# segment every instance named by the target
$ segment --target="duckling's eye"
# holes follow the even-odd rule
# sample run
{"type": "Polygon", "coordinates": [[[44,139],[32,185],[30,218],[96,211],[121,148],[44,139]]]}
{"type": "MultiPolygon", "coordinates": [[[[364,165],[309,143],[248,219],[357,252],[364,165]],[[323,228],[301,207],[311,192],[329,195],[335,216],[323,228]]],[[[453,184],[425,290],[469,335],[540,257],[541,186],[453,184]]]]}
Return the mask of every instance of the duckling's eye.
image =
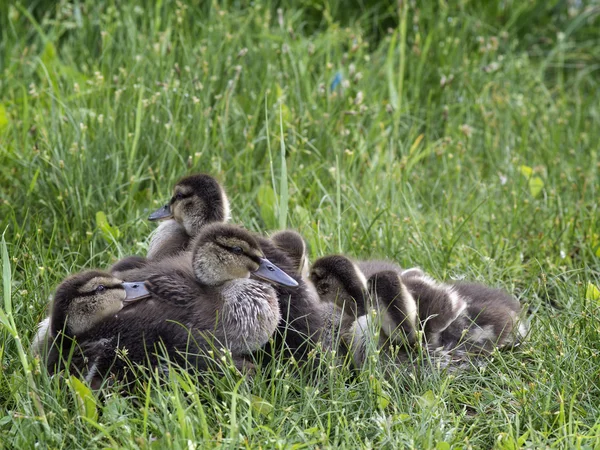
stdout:
{"type": "Polygon", "coordinates": [[[104,285],[100,285],[96,287],[95,291],[96,293],[100,293],[104,292],[106,288],[105,287],[104,285]]]}
{"type": "Polygon", "coordinates": [[[231,247],[230,250],[231,252],[237,255],[239,255],[243,253],[243,249],[242,248],[238,246],[233,246],[235,247],[231,247]]]}
{"type": "Polygon", "coordinates": [[[181,200],[185,197],[184,196],[181,192],[178,193],[174,195],[175,200],[181,200]]]}

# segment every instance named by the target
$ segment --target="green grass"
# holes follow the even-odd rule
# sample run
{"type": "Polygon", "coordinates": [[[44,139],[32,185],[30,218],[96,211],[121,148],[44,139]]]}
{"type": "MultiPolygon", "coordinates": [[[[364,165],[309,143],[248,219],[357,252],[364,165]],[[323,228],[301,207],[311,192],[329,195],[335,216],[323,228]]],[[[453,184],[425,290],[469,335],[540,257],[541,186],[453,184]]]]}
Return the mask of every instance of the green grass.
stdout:
{"type": "Polygon", "coordinates": [[[50,448],[204,448],[208,446],[283,448],[323,447],[428,448],[600,447],[600,302],[588,284],[600,286],[599,160],[600,122],[600,6],[598,2],[548,1],[428,2],[399,11],[385,3],[292,0],[279,12],[277,2],[257,2],[251,7],[234,3],[78,1],[4,3],[0,8],[0,229],[7,244],[9,266],[4,260],[4,312],[11,311],[0,331],[0,448],[32,448],[37,441],[50,448]],[[275,360],[252,380],[213,376],[200,385],[180,374],[160,383],[152,378],[135,401],[110,390],[103,398],[90,397],[84,386],[48,378],[36,361],[23,353],[56,285],[68,274],[87,268],[105,268],[122,256],[144,252],[152,225],[145,220],[148,212],[166,200],[177,177],[197,171],[212,173],[224,183],[231,199],[235,222],[265,233],[286,224],[299,230],[310,243],[312,259],[338,250],[359,258],[387,257],[407,266],[419,265],[440,279],[464,277],[512,290],[530,310],[532,333],[518,352],[497,352],[486,367],[452,374],[433,369],[412,374],[402,369],[386,381],[376,363],[354,380],[346,370],[325,361],[316,380],[286,360],[275,360]],[[337,73],[343,80],[332,90],[337,73]]]}

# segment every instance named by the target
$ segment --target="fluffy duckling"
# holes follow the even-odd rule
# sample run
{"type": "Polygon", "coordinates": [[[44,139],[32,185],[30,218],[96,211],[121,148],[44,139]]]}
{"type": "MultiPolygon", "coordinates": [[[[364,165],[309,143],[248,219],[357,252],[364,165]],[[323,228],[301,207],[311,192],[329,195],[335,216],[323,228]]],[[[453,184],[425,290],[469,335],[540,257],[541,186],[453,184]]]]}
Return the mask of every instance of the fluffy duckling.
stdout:
{"type": "Polygon", "coordinates": [[[292,262],[287,253],[275,245],[271,239],[255,236],[262,250],[267,257],[294,278],[298,284],[298,287],[275,286],[282,316],[282,320],[272,346],[266,346],[264,354],[268,357],[283,352],[299,360],[305,360],[309,353],[318,343],[327,349],[333,348],[332,329],[336,329],[339,316],[338,311],[333,307],[320,301],[312,285],[297,272],[297,265],[292,262]]]}
{"type": "Polygon", "coordinates": [[[212,176],[205,174],[195,174],[180,179],[174,187],[172,196],[169,202],[149,215],[148,220],[162,222],[151,235],[147,258],[136,256],[131,256],[123,259],[114,264],[110,269],[111,274],[117,277],[128,277],[128,272],[142,267],[150,260],[157,260],[176,255],[183,251],[188,250],[194,238],[205,225],[216,222],[222,223],[230,220],[229,200],[222,186],[212,176]]]}
{"type": "Polygon", "coordinates": [[[149,220],[154,221],[159,220],[163,221],[151,237],[147,258],[156,260],[175,254],[188,247],[192,238],[197,235],[202,227],[212,222],[227,222],[230,218],[230,210],[228,198],[222,186],[211,176],[204,174],[195,174],[180,179],[174,187],[170,202],[149,215],[149,220]]]}
{"type": "Polygon", "coordinates": [[[123,321],[117,315],[128,303],[142,299],[149,295],[143,283],[126,283],[107,273],[96,271],[86,271],[69,277],[57,288],[52,305],[48,332],[49,346],[46,364],[50,373],[60,370],[64,367],[67,360],[71,360],[71,367],[81,373],[96,388],[101,379],[97,378],[98,374],[107,375],[114,359],[115,346],[110,344],[116,340],[127,347],[132,360],[141,362],[145,357],[146,350],[138,339],[144,320],[130,315],[130,320],[123,321]],[[111,356],[104,353],[107,348],[112,348],[111,356]],[[121,337],[121,331],[127,332],[121,337]],[[126,339],[132,335],[135,339],[126,339]]]}
{"type": "Polygon", "coordinates": [[[293,230],[288,229],[274,233],[270,238],[273,243],[280,249],[287,254],[291,261],[295,270],[295,273],[300,274],[304,279],[308,278],[309,272],[309,260],[308,260],[306,243],[301,235],[297,232],[293,230]]]}
{"type": "Polygon", "coordinates": [[[143,283],[124,282],[108,274],[98,271],[89,271],[68,278],[58,287],[54,300],[50,320],[50,332],[54,335],[63,332],[68,335],[74,336],[92,328],[107,317],[115,316],[127,303],[144,298],[150,295],[143,283]]]}
{"type": "Polygon", "coordinates": [[[419,318],[426,342],[429,347],[434,348],[440,346],[441,333],[449,327],[467,308],[467,302],[453,285],[438,282],[418,268],[402,271],[400,278],[413,297],[417,305],[419,318]]]}
{"type": "MultiPolygon", "coordinates": [[[[357,318],[344,337],[347,344],[350,348],[355,367],[361,367],[365,360],[369,345],[375,345],[377,350],[382,349],[388,350],[391,343],[399,344],[403,350],[416,341],[417,319],[417,307],[412,295],[408,292],[396,270],[388,270],[373,274],[367,281],[369,296],[376,307],[377,314],[368,313],[357,318]]],[[[406,352],[404,351],[396,356],[406,356],[406,352]]]]}
{"type": "Polygon", "coordinates": [[[204,227],[196,237],[192,251],[160,260],[128,273],[129,276],[147,280],[146,284],[153,297],[150,301],[130,309],[130,314],[142,314],[145,309],[154,307],[156,301],[162,302],[162,315],[178,321],[191,328],[210,331],[216,340],[236,354],[246,354],[259,349],[268,341],[275,331],[281,318],[277,293],[272,286],[254,278],[270,281],[282,286],[293,287],[298,286],[297,281],[266,259],[258,243],[251,233],[234,225],[215,223],[204,227]]]}
{"type": "Polygon", "coordinates": [[[419,268],[412,268],[401,272],[401,278],[419,305],[419,314],[421,318],[429,317],[424,326],[429,348],[447,350],[458,349],[476,352],[487,351],[513,343],[527,334],[527,327],[519,319],[521,307],[518,301],[504,290],[492,288],[481,284],[468,282],[441,283],[436,281],[419,268]]]}
{"type": "Polygon", "coordinates": [[[57,336],[60,331],[69,335],[74,335],[90,328],[106,318],[115,315],[127,304],[150,295],[142,282],[124,282],[107,273],[96,271],[88,271],[68,278],[59,286],[50,315],[40,323],[31,345],[31,350],[34,355],[43,356],[47,354],[49,341],[57,336]],[[66,296],[68,301],[62,299],[66,296]]]}
{"type": "Polygon", "coordinates": [[[450,286],[467,302],[467,308],[448,328],[441,333],[439,344],[446,350],[458,348],[469,352],[482,353],[490,352],[495,348],[499,348],[516,344],[525,337],[528,331],[528,327],[520,318],[522,310],[519,301],[506,291],[476,283],[466,282],[456,282],[450,286]]]}
{"type": "Polygon", "coordinates": [[[313,285],[321,301],[338,305],[341,309],[355,318],[364,315],[367,311],[368,304],[367,287],[367,280],[363,273],[356,264],[346,257],[342,255],[330,255],[316,260],[311,268],[309,278],[313,285]]]}

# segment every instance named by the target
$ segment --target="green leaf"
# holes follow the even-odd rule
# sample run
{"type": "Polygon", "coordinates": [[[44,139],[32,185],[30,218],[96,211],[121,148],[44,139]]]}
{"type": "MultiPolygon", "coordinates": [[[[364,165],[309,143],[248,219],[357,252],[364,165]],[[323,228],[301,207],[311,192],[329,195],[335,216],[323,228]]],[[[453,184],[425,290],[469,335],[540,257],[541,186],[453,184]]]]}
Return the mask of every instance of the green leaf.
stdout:
{"type": "Polygon", "coordinates": [[[585,296],[586,300],[593,301],[599,301],[600,299],[600,289],[595,285],[590,282],[588,282],[585,296]]]}
{"type": "Polygon", "coordinates": [[[60,63],[58,60],[56,48],[50,41],[47,41],[40,58],[43,68],[38,68],[38,75],[43,79],[48,79],[55,93],[59,91],[57,71],[60,69],[60,63]]]}
{"type": "Polygon", "coordinates": [[[521,174],[527,178],[531,177],[533,173],[533,169],[530,167],[525,165],[521,165],[519,168],[521,174]]]}
{"type": "Polygon", "coordinates": [[[29,195],[32,193],[36,186],[37,180],[39,176],[40,172],[40,168],[38,168],[35,173],[29,185],[29,188],[27,194],[29,195]]]}
{"type": "Polygon", "coordinates": [[[104,239],[108,242],[111,243],[118,239],[120,237],[120,233],[119,229],[114,227],[110,225],[107,219],[106,214],[102,211],[98,211],[96,214],[96,219],[97,227],[102,231],[104,239]]]}
{"type": "Polygon", "coordinates": [[[270,415],[274,408],[273,405],[266,401],[260,397],[252,394],[250,400],[252,409],[258,413],[258,414],[266,417],[270,415]]]}
{"type": "Polygon", "coordinates": [[[276,228],[277,224],[276,216],[275,211],[275,202],[276,200],[275,193],[272,187],[264,183],[259,189],[257,195],[257,202],[259,206],[261,216],[267,227],[268,228],[276,228]]]}
{"type": "Polygon", "coordinates": [[[435,450],[448,450],[451,448],[450,444],[444,441],[437,443],[435,448],[437,449],[435,450]]]}
{"type": "Polygon", "coordinates": [[[283,129],[283,109],[280,103],[280,152],[281,164],[280,185],[279,214],[279,228],[284,230],[287,226],[287,221],[289,201],[287,164],[286,159],[286,152],[283,129]]]}
{"type": "Polygon", "coordinates": [[[411,419],[411,417],[409,414],[403,413],[398,413],[400,414],[395,414],[393,417],[393,419],[400,422],[404,422],[411,419]]]}
{"type": "Polygon", "coordinates": [[[74,390],[81,406],[83,410],[84,417],[93,421],[97,421],[98,416],[96,400],[90,388],[81,381],[75,376],[71,375],[69,380],[71,386],[74,390]]]}
{"type": "Polygon", "coordinates": [[[500,433],[496,440],[496,448],[504,450],[515,450],[518,448],[517,444],[514,439],[510,434],[506,433],[500,433]]]}
{"type": "Polygon", "coordinates": [[[529,188],[530,192],[533,197],[537,197],[540,193],[544,187],[544,183],[542,179],[538,177],[533,177],[529,179],[529,188]]]}
{"type": "Polygon", "coordinates": [[[8,117],[6,109],[4,105],[0,103],[0,132],[2,132],[8,125],[8,117]]]}
{"type": "Polygon", "coordinates": [[[372,391],[376,397],[376,402],[379,409],[384,409],[388,406],[390,402],[389,398],[383,390],[381,383],[379,379],[374,377],[369,377],[369,383],[372,391]]]}
{"type": "Polygon", "coordinates": [[[530,432],[531,431],[527,430],[519,437],[517,441],[519,448],[523,447],[526,443],[529,436],[530,432]]]}
{"type": "Polygon", "coordinates": [[[419,398],[419,403],[420,403],[423,409],[432,409],[436,404],[436,398],[434,392],[430,390],[426,392],[419,398]]]}
{"type": "Polygon", "coordinates": [[[10,414],[5,416],[0,419],[0,426],[2,426],[6,425],[10,423],[14,420],[14,417],[10,414]]]}
{"type": "Polygon", "coordinates": [[[392,36],[388,50],[386,61],[386,74],[387,78],[389,95],[390,99],[390,103],[395,110],[397,110],[399,105],[399,99],[398,92],[395,85],[395,77],[394,56],[394,52],[396,48],[396,44],[398,32],[398,30],[395,30],[392,36]]]}
{"type": "Polygon", "coordinates": [[[57,61],[57,52],[55,46],[49,41],[47,41],[43,51],[40,57],[42,62],[45,66],[49,66],[53,64],[57,61]]]}
{"type": "Polygon", "coordinates": [[[281,121],[286,123],[290,122],[291,118],[291,114],[289,108],[284,104],[285,97],[285,93],[281,87],[277,82],[275,85],[275,91],[277,102],[279,102],[280,110],[280,115],[281,121]]]}
{"type": "MultiPolygon", "coordinates": [[[[6,242],[3,235],[2,238],[1,244],[2,248],[2,275],[3,283],[4,305],[4,311],[8,317],[12,314],[12,303],[11,299],[12,291],[12,275],[10,261],[7,248],[6,242]]],[[[2,317],[7,319],[9,318],[2,317]]]]}
{"type": "Polygon", "coordinates": [[[10,330],[11,328],[10,320],[4,311],[5,310],[0,309],[0,324],[1,324],[5,327],[10,330]]]}
{"type": "Polygon", "coordinates": [[[518,168],[522,175],[528,179],[530,192],[533,197],[537,197],[541,192],[544,186],[543,180],[539,177],[533,175],[533,170],[530,166],[522,165],[518,168]]]}

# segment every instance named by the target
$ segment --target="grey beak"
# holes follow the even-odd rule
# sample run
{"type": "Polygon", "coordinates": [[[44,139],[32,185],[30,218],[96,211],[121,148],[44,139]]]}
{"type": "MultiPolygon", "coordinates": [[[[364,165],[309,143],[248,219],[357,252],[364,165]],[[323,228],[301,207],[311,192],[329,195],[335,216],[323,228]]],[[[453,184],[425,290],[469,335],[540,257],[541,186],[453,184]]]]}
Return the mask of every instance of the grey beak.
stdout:
{"type": "Polygon", "coordinates": [[[252,274],[262,279],[286,286],[297,287],[299,283],[291,277],[286,273],[278,267],[265,258],[261,258],[260,264],[258,269],[252,274]]]}
{"type": "Polygon", "coordinates": [[[167,204],[150,214],[150,215],[147,220],[153,221],[167,219],[169,219],[173,217],[170,206],[171,205],[167,204]]]}
{"type": "Polygon", "coordinates": [[[149,291],[146,288],[143,282],[123,282],[122,285],[126,293],[126,297],[123,302],[125,306],[143,299],[151,295],[149,291]]]}

